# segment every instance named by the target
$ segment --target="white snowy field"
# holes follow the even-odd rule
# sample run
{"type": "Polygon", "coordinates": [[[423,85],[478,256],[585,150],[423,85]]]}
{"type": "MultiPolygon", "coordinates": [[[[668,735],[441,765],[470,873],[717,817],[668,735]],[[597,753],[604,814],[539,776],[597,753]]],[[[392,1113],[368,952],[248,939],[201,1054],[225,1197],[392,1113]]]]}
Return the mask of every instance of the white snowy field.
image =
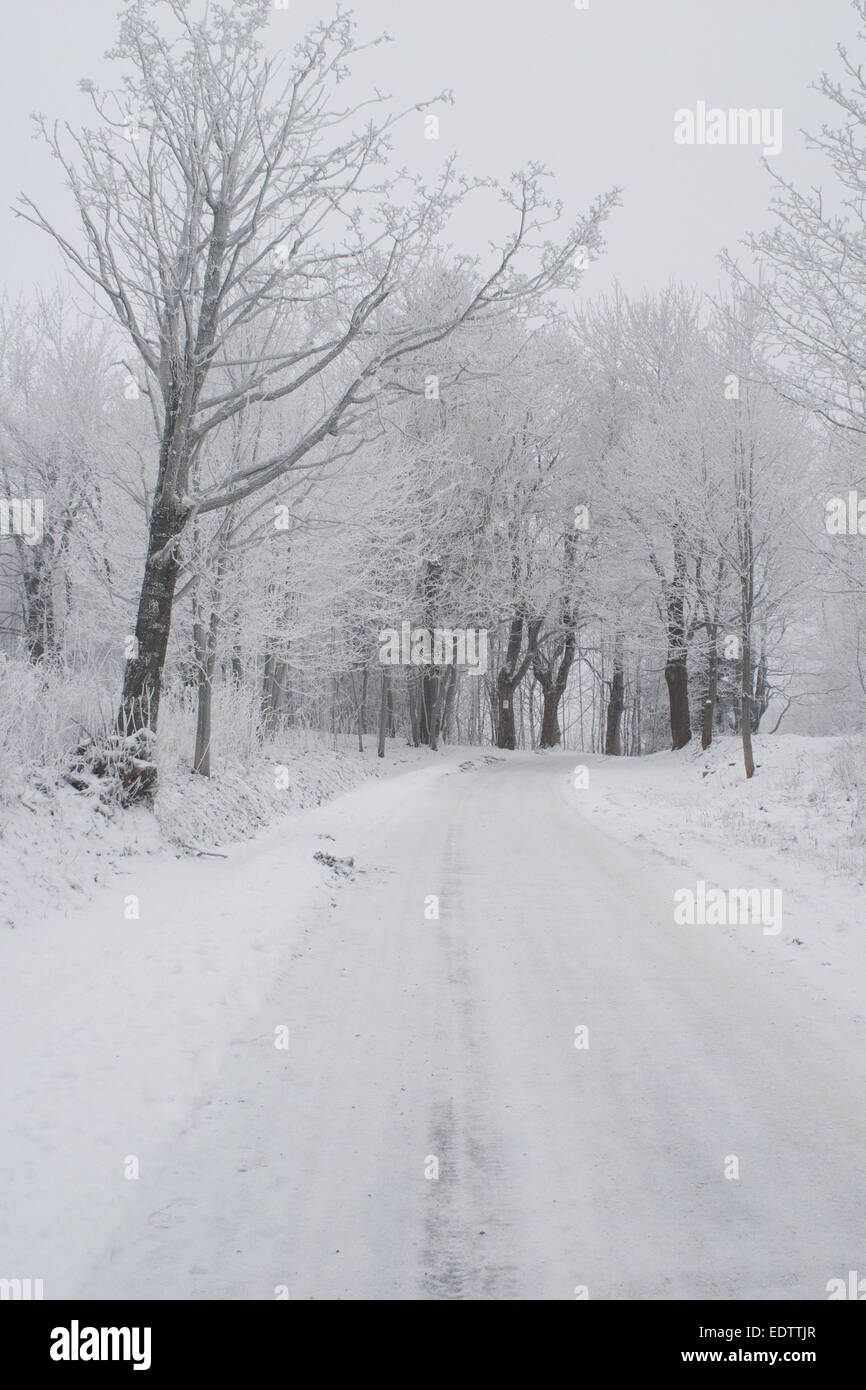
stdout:
{"type": "Polygon", "coordinates": [[[2,932],[0,1096],[4,1125],[0,1179],[0,1277],[43,1278],[46,1298],[567,1299],[584,1287],[590,1298],[825,1299],[827,1283],[866,1262],[866,1087],[866,938],[856,744],[780,736],[757,740],[758,776],[745,785],[735,742],[636,760],[458,749],[435,755],[392,747],[381,777],[210,858],[177,858],[150,829],[152,853],[119,857],[81,905],[39,903],[2,932]],[[678,925],[673,894],[701,880],[713,887],[782,889],[782,930],[766,934],[761,925],[678,925]],[[575,786],[574,766],[589,768],[589,787],[575,786]],[[139,898],[139,918],[124,916],[129,894],[139,898]]]}

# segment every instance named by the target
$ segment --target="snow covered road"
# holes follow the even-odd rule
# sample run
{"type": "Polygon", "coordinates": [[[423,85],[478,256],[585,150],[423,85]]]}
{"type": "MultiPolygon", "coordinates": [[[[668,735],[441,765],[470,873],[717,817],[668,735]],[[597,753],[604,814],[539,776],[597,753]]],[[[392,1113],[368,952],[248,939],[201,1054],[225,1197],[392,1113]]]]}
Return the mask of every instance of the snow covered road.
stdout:
{"type": "Polygon", "coordinates": [[[227,1298],[362,1299],[502,1299],[639,1298],[825,1298],[827,1280],[866,1266],[864,1025],[861,1016],[785,965],[791,931],[765,936],[758,925],[687,927],[673,923],[673,891],[701,871],[584,815],[571,779],[575,756],[477,755],[353,793],[316,814],[326,851],[355,858],[353,879],[333,872],[333,886],[246,1038],[237,1040],[206,1101],[192,1113],[167,1162],[128,1185],[129,1209],[111,1244],[74,1291],[86,1297],[227,1298]],[[424,917],[428,895],[439,896],[439,920],[424,917]],[[279,1027],[289,1029],[289,1049],[274,1046],[279,1027]]]}

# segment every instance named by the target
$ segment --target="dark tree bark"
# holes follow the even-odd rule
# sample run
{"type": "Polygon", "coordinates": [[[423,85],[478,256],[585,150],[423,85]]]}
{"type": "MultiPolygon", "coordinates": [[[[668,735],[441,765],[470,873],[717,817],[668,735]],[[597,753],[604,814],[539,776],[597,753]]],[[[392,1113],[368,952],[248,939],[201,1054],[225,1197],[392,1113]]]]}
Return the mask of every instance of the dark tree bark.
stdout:
{"type": "Polygon", "coordinates": [[[418,738],[420,743],[428,745],[432,743],[436,706],[439,698],[440,678],[439,667],[425,666],[420,669],[420,676],[418,684],[418,738]]]}
{"type": "Polygon", "coordinates": [[[750,645],[745,641],[743,646],[742,669],[741,716],[741,733],[746,779],[752,779],[755,769],[752,741],[752,703],[751,684],[752,678],[750,645]]]}
{"type": "Polygon", "coordinates": [[[421,744],[419,715],[420,709],[420,675],[417,670],[411,672],[408,684],[408,699],[410,726],[410,739],[412,746],[417,747],[421,744]]]}
{"type": "Polygon", "coordinates": [[[497,680],[498,714],[497,742],[496,747],[513,751],[516,747],[516,729],[513,704],[514,691],[516,686],[508,677],[506,672],[500,671],[497,680]]]}
{"type": "Polygon", "coordinates": [[[665,669],[665,678],[668,689],[672,748],[676,750],[686,746],[691,738],[691,730],[688,687],[688,675],[685,613],[686,562],[682,550],[675,546],[674,557],[674,579],[667,588],[666,601],[667,633],[667,655],[665,669]]]}
{"type": "MultiPolygon", "coordinates": [[[[420,677],[418,685],[418,741],[429,746],[435,751],[438,742],[437,711],[441,697],[442,673],[439,666],[430,664],[419,667],[420,677]]],[[[441,594],[442,562],[434,558],[425,562],[422,589],[424,620],[429,632],[436,628],[441,594]]]]}
{"type": "Polygon", "coordinates": [[[605,755],[619,756],[622,754],[621,723],[624,707],[624,675],[623,642],[621,633],[617,633],[614,645],[613,669],[606,715],[605,748],[605,755]]]}
{"type": "Polygon", "coordinates": [[[541,726],[539,738],[539,748],[551,748],[557,746],[561,740],[561,732],[558,719],[560,696],[555,688],[546,690],[542,684],[542,697],[543,701],[541,726]]]}
{"type": "Polygon", "coordinates": [[[451,740],[453,731],[459,674],[456,666],[451,666],[446,681],[446,689],[441,731],[443,739],[447,742],[451,740]]]}
{"type": "MultiPolygon", "coordinates": [[[[31,553],[22,555],[22,581],[24,637],[29,661],[34,664],[46,658],[57,656],[58,648],[55,614],[53,578],[51,567],[47,562],[46,541],[41,544],[33,547],[31,553]]],[[[32,548],[21,546],[18,553],[32,548]]]]}
{"type": "Polygon", "coordinates": [[[712,602],[706,588],[700,559],[696,562],[695,573],[696,589],[700,603],[707,644],[707,660],[706,687],[702,710],[701,733],[701,747],[705,750],[711,746],[719,691],[719,655],[718,644],[722,593],[725,571],[725,557],[719,557],[712,602]]]}
{"type": "Polygon", "coordinates": [[[209,779],[211,775],[212,707],[213,681],[213,664],[209,659],[199,673],[197,721],[193,771],[209,779]]]}
{"type": "Polygon", "coordinates": [[[385,755],[390,691],[389,668],[386,664],[382,666],[382,679],[379,718],[377,756],[382,759],[385,755]]]}
{"type": "Polygon", "coordinates": [[[457,669],[456,665],[457,647],[456,639],[452,639],[451,659],[442,667],[433,668],[437,674],[437,680],[430,718],[430,746],[432,751],[438,751],[439,742],[447,715],[449,699],[456,688],[457,669]]]}
{"type": "Polygon", "coordinates": [[[444,681],[440,668],[433,668],[435,672],[435,677],[426,688],[425,699],[430,699],[430,705],[426,706],[428,723],[427,741],[432,751],[438,751],[444,681]]]}
{"type": "Polygon", "coordinates": [[[741,647],[741,734],[746,780],[753,778],[755,768],[752,743],[753,717],[752,625],[755,602],[755,564],[753,526],[753,450],[741,436],[738,441],[740,458],[735,480],[740,601],[741,647]]]}
{"type": "Polygon", "coordinates": [[[741,736],[746,779],[752,779],[755,769],[752,741],[754,712],[752,684],[753,679],[751,643],[751,622],[753,606],[753,563],[751,555],[751,527],[747,522],[744,527],[745,535],[745,552],[750,558],[741,575],[741,636],[742,648],[741,671],[741,736]]]}
{"type": "MultiPolygon", "coordinates": [[[[210,365],[210,354],[216,339],[220,303],[219,289],[227,252],[230,216],[227,205],[214,206],[213,224],[209,239],[202,288],[202,304],[195,336],[193,363],[170,357],[160,363],[167,380],[165,412],[157,476],[150,521],[147,554],[135,630],[136,650],[125,666],[117,728],[123,733],[156,732],[163,673],[166,659],[179,567],[178,546],[191,509],[182,503],[188,485],[194,453],[193,420],[210,365]]],[[[155,767],[148,790],[156,783],[155,767]]]]}
{"type": "Polygon", "coordinates": [[[575,614],[569,609],[563,613],[565,636],[560,642],[556,651],[545,661],[538,652],[533,662],[533,671],[542,691],[543,704],[539,748],[553,748],[561,743],[561,731],[559,721],[559,711],[574,661],[576,649],[575,614]]]}
{"type": "Polygon", "coordinates": [[[225,569],[224,532],[220,537],[220,549],[211,596],[210,614],[206,625],[194,601],[193,637],[197,670],[197,721],[193,770],[208,779],[211,774],[212,719],[213,680],[216,665],[217,639],[219,630],[222,588],[225,569]]]}
{"type": "Polygon", "coordinates": [[[691,738],[687,667],[685,654],[670,655],[665,670],[665,677],[669,692],[670,720],[673,750],[679,749],[687,745],[691,738]]]}
{"type": "MultiPolygon", "coordinates": [[[[363,736],[366,726],[366,709],[368,678],[368,671],[365,667],[362,674],[361,694],[357,707],[357,729],[359,750],[360,754],[364,752],[363,740],[363,736]]],[[[353,691],[354,689],[354,675],[353,677],[353,691]]]]}
{"type": "Polygon", "coordinates": [[[543,619],[529,619],[523,614],[513,616],[510,625],[505,660],[498,672],[496,685],[498,718],[496,747],[513,751],[517,747],[514,705],[514,695],[535,656],[543,619]],[[527,637],[527,648],[523,659],[519,660],[525,630],[527,637]]]}
{"type": "Polygon", "coordinates": [[[559,610],[560,632],[546,638],[544,653],[537,646],[532,661],[533,672],[542,692],[542,715],[539,742],[539,748],[553,748],[561,743],[559,711],[575,657],[577,613],[573,596],[577,546],[577,540],[573,531],[565,536],[559,610]]]}
{"type": "Polygon", "coordinates": [[[145,730],[156,731],[164,665],[166,659],[179,566],[176,550],[186,517],[174,507],[163,503],[153,509],[147,554],[135,630],[136,648],[125,667],[118,721],[119,732],[125,735],[136,734],[145,730]]]}

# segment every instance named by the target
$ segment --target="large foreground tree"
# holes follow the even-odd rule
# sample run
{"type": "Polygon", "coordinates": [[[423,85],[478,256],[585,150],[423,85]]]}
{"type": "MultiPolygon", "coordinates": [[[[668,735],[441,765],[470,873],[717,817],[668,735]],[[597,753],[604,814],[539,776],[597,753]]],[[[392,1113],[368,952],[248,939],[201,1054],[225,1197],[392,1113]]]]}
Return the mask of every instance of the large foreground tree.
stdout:
{"type": "Polygon", "coordinates": [[[599,226],[617,196],[609,193],[554,246],[548,229],[561,212],[544,197],[542,169],[533,167],[500,193],[513,222],[486,268],[471,264],[471,289],[457,292],[419,318],[410,287],[434,254],[453,208],[470,193],[492,189],[490,182],[461,180],[449,161],[433,189],[388,168],[391,129],[400,116],[387,110],[380,95],[343,104],[335,90],[362,49],[346,14],[320,25],[298,44],[290,64],[267,55],[263,32],[272,12],[268,0],[236,0],[230,7],[208,6],[197,19],[192,0],[136,0],[123,12],[118,43],[110,56],[125,65],[121,87],[108,94],[85,82],[100,120],[97,129],[37,124],[63,169],[81,222],[78,240],[52,225],[27,196],[20,214],[54,237],[77,278],[116,315],[139,359],[134,384],[150,396],[160,440],[133,651],[126,665],[117,722],[122,735],[154,732],[184,538],[197,516],[233,505],[298,468],[314,468],[355,450],[370,431],[380,392],[407,387],[407,373],[423,391],[423,352],[466,325],[500,313],[536,309],[548,291],[575,284],[577,249],[599,250],[599,226]],[[290,400],[296,405],[293,428],[275,452],[216,480],[201,466],[212,436],[252,404],[290,400]]]}

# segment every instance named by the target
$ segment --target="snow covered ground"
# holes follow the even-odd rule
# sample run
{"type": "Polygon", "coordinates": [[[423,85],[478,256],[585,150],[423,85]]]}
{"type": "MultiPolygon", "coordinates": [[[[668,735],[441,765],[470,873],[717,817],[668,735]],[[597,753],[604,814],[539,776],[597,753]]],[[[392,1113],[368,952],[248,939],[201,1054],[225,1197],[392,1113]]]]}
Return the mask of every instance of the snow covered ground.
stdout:
{"type": "Polygon", "coordinates": [[[364,783],[223,851],[228,858],[177,858],[141,811],[151,853],[117,855],[80,905],[46,908],[46,894],[2,936],[0,1103],[7,1127],[0,1177],[0,1276],[44,1278],[46,1297],[479,1299],[656,1298],[825,1298],[827,1281],[865,1267],[866,1225],[862,1155],[866,1138],[866,941],[856,743],[782,737],[758,739],[759,776],[744,784],[735,743],[636,760],[454,749],[439,755],[393,747],[384,766],[370,753],[351,774],[334,770],[348,755],[318,755],[319,799],[364,773],[364,783]],[[770,935],[759,925],[678,925],[673,895],[699,880],[719,889],[782,888],[782,930],[770,935]]]}

